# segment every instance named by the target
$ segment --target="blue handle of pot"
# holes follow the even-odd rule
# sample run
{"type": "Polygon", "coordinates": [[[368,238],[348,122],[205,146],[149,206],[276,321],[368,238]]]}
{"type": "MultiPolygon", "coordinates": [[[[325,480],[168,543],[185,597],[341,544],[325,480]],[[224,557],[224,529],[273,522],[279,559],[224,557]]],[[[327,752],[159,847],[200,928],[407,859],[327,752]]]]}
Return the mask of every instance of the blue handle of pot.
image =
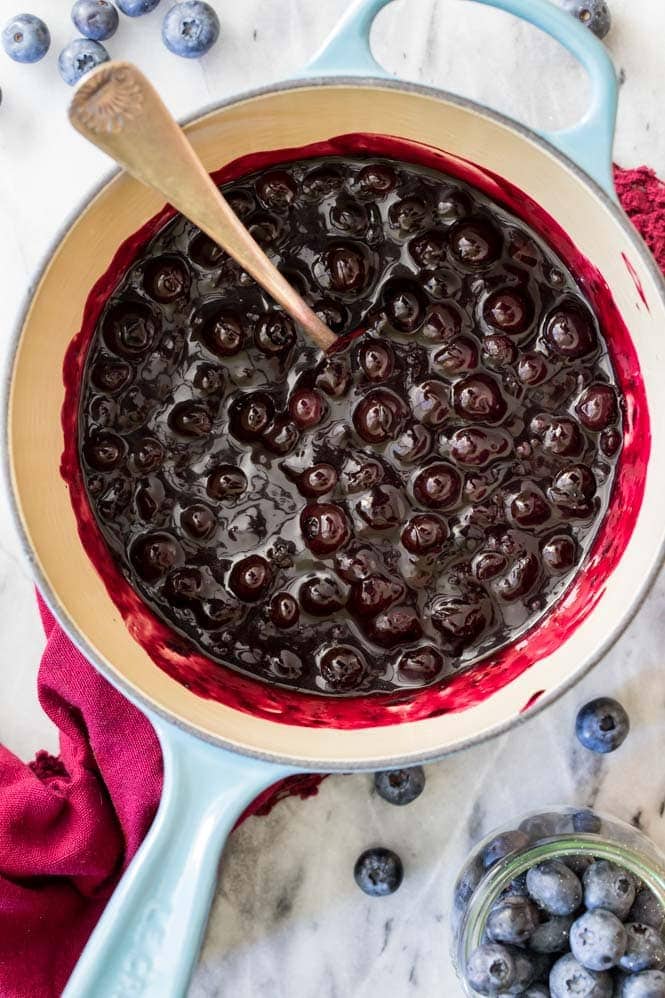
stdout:
{"type": "MultiPolygon", "coordinates": [[[[567,48],[585,67],[591,81],[591,103],[582,120],[572,128],[553,132],[541,130],[539,134],[578,165],[607,191],[613,195],[612,157],[618,97],[617,77],[611,59],[604,45],[580,22],[554,5],[550,0],[475,0],[475,2],[498,8],[515,15],[543,30],[567,48]]],[[[371,52],[370,35],[372,24],[379,11],[393,0],[355,0],[304,71],[303,76],[319,76],[330,75],[387,77],[385,70],[377,63],[371,52]]]]}
{"type": "Polygon", "coordinates": [[[215,888],[219,860],[225,840],[245,807],[264,789],[295,771],[291,769],[230,753],[194,737],[160,719],[151,717],[162,747],[164,762],[164,785],[159,809],[147,836],[111,898],[63,992],[65,998],[183,998],[200,949],[215,888]]]}

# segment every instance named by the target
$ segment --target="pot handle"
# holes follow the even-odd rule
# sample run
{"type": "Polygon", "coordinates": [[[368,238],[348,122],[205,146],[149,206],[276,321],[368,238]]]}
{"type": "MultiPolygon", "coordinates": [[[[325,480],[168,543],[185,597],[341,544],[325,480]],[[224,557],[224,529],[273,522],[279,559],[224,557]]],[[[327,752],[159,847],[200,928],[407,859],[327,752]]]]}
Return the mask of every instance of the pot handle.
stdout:
{"type": "MultiPolygon", "coordinates": [[[[474,0],[513,14],[545,31],[570,51],[586,69],[591,82],[591,103],[583,118],[573,128],[552,132],[540,130],[539,134],[578,165],[608,192],[614,196],[612,173],[612,156],[618,97],[617,79],[612,61],[603,43],[575,18],[558,8],[549,0],[474,0]]],[[[373,57],[370,44],[371,27],[377,15],[391,0],[354,0],[340,21],[302,73],[307,78],[327,75],[389,77],[373,57]]]]}
{"type": "Polygon", "coordinates": [[[200,949],[215,888],[219,859],[224,842],[244,808],[265,788],[296,771],[232,753],[205,742],[154,716],[149,716],[159,735],[164,761],[164,783],[159,809],[147,836],[115,890],[85,948],[64,991],[63,998],[182,998],[185,994],[200,949]]]}

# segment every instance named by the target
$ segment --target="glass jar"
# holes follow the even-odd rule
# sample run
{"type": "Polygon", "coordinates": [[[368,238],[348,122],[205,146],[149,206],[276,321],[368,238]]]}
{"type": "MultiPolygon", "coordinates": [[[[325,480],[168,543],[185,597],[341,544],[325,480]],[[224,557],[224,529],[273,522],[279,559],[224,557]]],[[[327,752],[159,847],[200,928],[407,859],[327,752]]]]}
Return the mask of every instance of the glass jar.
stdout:
{"type": "Polygon", "coordinates": [[[485,927],[490,910],[506,888],[535,864],[548,860],[578,857],[576,872],[581,872],[585,857],[608,860],[630,872],[645,887],[650,889],[665,914],[665,857],[652,841],[636,828],[616,818],[586,809],[556,805],[545,812],[532,812],[495,830],[476,846],[465,863],[455,884],[452,924],[452,958],[465,995],[475,998],[479,995],[468,983],[466,971],[467,961],[475,949],[484,942],[485,927]],[[517,836],[513,834],[516,830],[525,834],[517,836]],[[499,835],[507,838],[497,842],[499,835]]]}

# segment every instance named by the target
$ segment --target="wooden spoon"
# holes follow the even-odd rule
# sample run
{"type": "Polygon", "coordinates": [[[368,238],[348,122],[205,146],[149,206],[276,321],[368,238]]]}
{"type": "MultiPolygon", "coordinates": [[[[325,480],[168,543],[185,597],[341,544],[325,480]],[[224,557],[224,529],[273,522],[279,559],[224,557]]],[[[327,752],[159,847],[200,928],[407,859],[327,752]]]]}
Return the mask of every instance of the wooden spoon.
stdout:
{"type": "Polygon", "coordinates": [[[210,177],[187,138],[148,79],[130,62],[112,61],[103,64],[86,75],[75,91],[69,110],[70,121],[79,132],[114,159],[132,175],[164,196],[170,204],[197,226],[241,265],[302,328],[311,340],[325,352],[335,346],[337,338],[283,277],[240,221],[210,177]]]}

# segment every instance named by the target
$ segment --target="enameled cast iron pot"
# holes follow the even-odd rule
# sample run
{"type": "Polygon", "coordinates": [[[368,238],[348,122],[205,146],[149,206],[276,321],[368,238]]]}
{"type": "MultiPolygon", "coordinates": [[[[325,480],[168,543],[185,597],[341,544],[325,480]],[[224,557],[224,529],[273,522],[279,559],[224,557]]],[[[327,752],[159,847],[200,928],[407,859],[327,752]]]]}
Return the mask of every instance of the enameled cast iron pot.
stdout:
{"type": "Polygon", "coordinates": [[[305,697],[296,723],[274,701],[271,710],[222,703],[193,694],[159,668],[129,631],[81,543],[66,484],[60,475],[63,358],[80,325],[88,292],[108,267],[117,247],[161,208],[158,197],[124,174],[114,174],[74,216],[48,258],[21,320],[12,363],[7,406],[8,471],[18,524],[39,585],[62,625],[90,660],[154,721],[164,752],[165,780],[161,806],[149,835],[107,907],[68,986],[67,996],[167,998],[184,994],[198,952],[214,887],[220,849],[239,813],[258,792],[287,775],[301,771],[378,770],[430,760],[503,731],[560,695],[605,652],[635,611],[661,561],[665,531],[663,512],[665,461],[665,294],[657,266],[617,205],[610,174],[617,91],[615,73],[603,46],[581,25],[545,0],[478,0],[529,20],[562,42],[587,67],[592,89],[591,109],[576,129],[540,135],[484,108],[442,92],[388,78],[370,55],[369,34],[374,17],[391,0],[357,0],[301,78],[226,101],[190,123],[186,131],[209,170],[262,150],[297,149],[350,133],[399,137],[442,157],[442,167],[472,180],[537,226],[573,267],[602,320],[626,401],[624,449],[610,511],[578,578],[548,617],[455,697],[426,690],[375,709],[369,721],[350,723],[341,703],[305,697]]]}

